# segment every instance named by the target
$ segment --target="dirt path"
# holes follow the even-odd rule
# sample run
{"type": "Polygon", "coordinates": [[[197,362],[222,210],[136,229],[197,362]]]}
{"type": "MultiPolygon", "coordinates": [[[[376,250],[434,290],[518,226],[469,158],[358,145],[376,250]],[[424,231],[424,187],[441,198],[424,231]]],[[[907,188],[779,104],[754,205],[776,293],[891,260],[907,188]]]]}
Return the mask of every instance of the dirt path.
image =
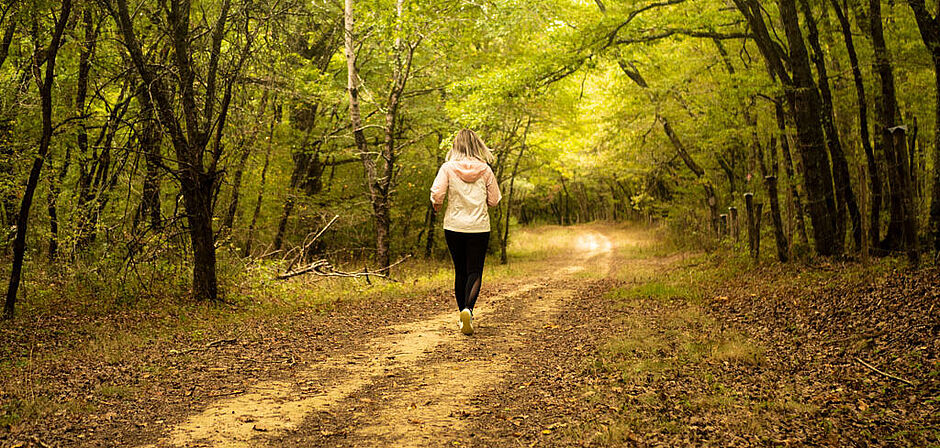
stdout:
{"type": "Polygon", "coordinates": [[[532,330],[550,330],[565,324],[557,321],[558,311],[582,291],[585,277],[603,278],[609,273],[613,246],[610,238],[595,230],[584,229],[575,238],[570,251],[559,254],[546,277],[527,279],[495,297],[482,297],[476,318],[476,334],[470,338],[462,335],[456,330],[456,313],[448,311],[422,320],[391,326],[358,349],[342,354],[329,354],[328,359],[311,369],[295,373],[290,381],[263,381],[252,386],[243,394],[219,400],[170,429],[155,446],[204,446],[227,447],[283,446],[296,443],[312,446],[356,445],[439,446],[442,440],[451,438],[465,427],[465,416],[479,411],[479,396],[504,386],[505,375],[517,367],[514,363],[515,354],[535,343],[529,335],[532,330]]]}

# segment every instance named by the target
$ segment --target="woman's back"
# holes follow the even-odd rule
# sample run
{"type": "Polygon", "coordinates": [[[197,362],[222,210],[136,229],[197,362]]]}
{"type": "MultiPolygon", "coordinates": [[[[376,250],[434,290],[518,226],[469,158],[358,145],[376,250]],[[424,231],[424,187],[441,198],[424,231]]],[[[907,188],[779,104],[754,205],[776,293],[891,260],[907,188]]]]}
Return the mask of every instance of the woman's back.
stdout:
{"type": "Polygon", "coordinates": [[[496,205],[501,198],[495,177],[487,164],[477,159],[464,159],[446,162],[441,166],[431,190],[431,198],[434,203],[441,203],[446,192],[448,200],[443,222],[444,229],[461,232],[490,232],[490,224],[487,207],[496,205]]]}

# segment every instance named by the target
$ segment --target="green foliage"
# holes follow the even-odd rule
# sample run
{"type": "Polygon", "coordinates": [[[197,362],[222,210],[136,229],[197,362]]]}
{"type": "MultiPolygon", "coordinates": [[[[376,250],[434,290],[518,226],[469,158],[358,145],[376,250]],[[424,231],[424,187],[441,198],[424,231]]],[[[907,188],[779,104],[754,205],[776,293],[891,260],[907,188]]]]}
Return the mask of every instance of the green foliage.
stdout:
{"type": "MultiPolygon", "coordinates": [[[[395,64],[393,46],[397,40],[413,48],[414,60],[398,114],[398,145],[391,191],[392,251],[395,255],[423,254],[430,228],[441,226],[429,219],[428,188],[456,130],[465,126],[477,130],[498,156],[494,167],[507,200],[493,212],[494,230],[522,225],[536,222],[564,224],[594,220],[666,221],[675,242],[687,247],[715,249],[703,186],[715,186],[719,210],[741,205],[741,192],[750,191],[767,204],[754,147],[758,141],[767,148],[777,132],[771,101],[784,92],[769,75],[752,40],[723,38],[724,60],[715,41],[693,33],[746,33],[740,12],[714,0],[662,4],[638,1],[604,2],[605,12],[594,2],[548,0],[471,3],[442,0],[403,1],[400,16],[391,0],[364,0],[356,4],[363,129],[370,149],[384,144],[385,106],[395,64]],[[699,179],[686,167],[662,129],[665,118],[706,175],[699,179]],[[649,85],[643,89],[624,73],[620,64],[632,64],[649,85]],[[508,190],[514,173],[511,211],[508,190]]],[[[340,8],[335,3],[297,1],[262,3],[234,0],[222,43],[221,80],[235,73],[236,50],[251,38],[253,45],[233,85],[230,111],[221,134],[219,175],[214,202],[222,282],[230,296],[237,296],[246,261],[239,260],[250,242],[252,256],[282,257],[337,215],[341,217],[313,247],[309,255],[368,262],[374,252],[372,212],[347,117],[346,66],[340,8]],[[232,230],[220,228],[236,198],[232,230]],[[283,224],[281,250],[272,246],[283,224]]],[[[40,264],[52,238],[58,240],[60,257],[54,262],[62,283],[76,282],[75,295],[95,294],[119,304],[141,301],[150,289],[171,296],[185,296],[187,224],[178,181],[165,170],[179,168],[168,136],[161,139],[157,171],[162,226],[153,229],[141,210],[147,166],[139,141],[143,116],[138,84],[110,12],[93,3],[81,4],[59,55],[52,98],[55,133],[31,218],[29,263],[40,264]],[[81,51],[93,49],[84,109],[75,110],[81,51]],[[81,16],[91,13],[100,38],[87,43],[81,16]],[[51,232],[47,210],[55,202],[59,229],[51,232]],[[91,143],[84,150],[78,142],[85,133],[91,143]],[[81,269],[99,261],[99,269],[81,269]]],[[[58,2],[40,1],[12,8],[10,18],[35,20],[36,28],[18,27],[0,71],[0,249],[5,247],[40,132],[39,100],[31,66],[34,53],[48,40],[58,2]]],[[[924,92],[934,91],[934,74],[911,12],[904,2],[884,5],[886,32],[904,114],[918,119],[921,140],[933,141],[934,109],[924,92]]],[[[864,183],[866,174],[855,119],[858,108],[839,27],[823,3],[813,3],[831,69],[836,114],[854,184],[864,183]]],[[[133,2],[135,31],[156,65],[171,57],[162,29],[160,1],[133,2]]],[[[191,16],[194,62],[201,73],[206,70],[209,38],[196,24],[214,24],[222,2],[198,0],[191,16]]],[[[797,177],[787,179],[778,153],[783,219],[795,256],[807,250],[797,239],[790,189],[803,183],[797,143],[790,142],[797,177]]],[[[854,24],[865,87],[875,92],[870,43],[854,24]]],[[[925,146],[917,156],[922,190],[927,192],[933,164],[925,146]]],[[[45,269],[27,269],[27,282],[43,282],[45,269]]],[[[432,254],[444,256],[442,233],[437,229],[432,254]]],[[[766,14],[777,16],[776,5],[768,2],[766,14]]]]}

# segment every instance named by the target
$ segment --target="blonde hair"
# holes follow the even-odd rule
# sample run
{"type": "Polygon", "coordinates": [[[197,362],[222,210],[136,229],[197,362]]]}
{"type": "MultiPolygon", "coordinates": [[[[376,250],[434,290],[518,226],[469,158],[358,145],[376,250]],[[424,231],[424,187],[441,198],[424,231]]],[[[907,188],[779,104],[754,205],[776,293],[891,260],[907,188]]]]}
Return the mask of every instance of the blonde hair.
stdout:
{"type": "Polygon", "coordinates": [[[495,158],[491,151],[474,131],[467,129],[463,129],[458,132],[454,138],[453,145],[446,157],[446,161],[461,160],[470,158],[474,158],[487,163],[495,162],[495,158]]]}

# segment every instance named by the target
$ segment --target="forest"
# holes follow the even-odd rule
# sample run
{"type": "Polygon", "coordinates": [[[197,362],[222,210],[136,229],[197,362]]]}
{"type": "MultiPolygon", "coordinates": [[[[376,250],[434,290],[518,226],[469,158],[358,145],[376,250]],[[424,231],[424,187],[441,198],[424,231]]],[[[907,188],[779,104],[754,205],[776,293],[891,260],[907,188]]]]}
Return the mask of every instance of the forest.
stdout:
{"type": "MultiPolygon", "coordinates": [[[[6,289],[0,339],[0,442],[15,446],[193,446],[255,446],[259,436],[271,446],[370,446],[382,440],[396,446],[508,446],[507,437],[550,446],[645,444],[741,446],[847,442],[923,446],[940,443],[937,260],[940,249],[940,3],[905,0],[3,0],[0,15],[0,271],[6,289]],[[452,301],[448,251],[439,213],[428,199],[430,185],[460,129],[477,131],[496,157],[491,166],[504,199],[493,209],[483,295],[502,305],[480,318],[513,326],[530,320],[546,333],[569,321],[577,331],[543,343],[552,356],[476,366],[496,379],[472,389],[506,406],[497,426],[482,405],[449,409],[420,404],[406,420],[362,393],[364,384],[402,394],[378,372],[399,369],[435,386],[408,391],[433,402],[470,371],[442,380],[434,356],[468,356],[450,334],[431,347],[349,332],[387,318],[405,335],[420,335],[452,301]],[[840,359],[810,372],[791,396],[818,397],[828,385],[854,392],[851,412],[786,396],[785,405],[723,404],[682,414],[635,398],[656,392],[665,403],[668,372],[686,370],[640,355],[702,346],[705,354],[679,352],[702,382],[730,361],[734,384],[786,355],[788,368],[829,355],[836,340],[840,359]],[[328,414],[276,412],[202,426],[226,428],[204,435],[187,415],[233,400],[249,407],[264,401],[251,384],[276,378],[292,384],[265,397],[341,390],[372,418],[350,410],[328,414]],[[548,412],[525,387],[561,367],[575,369],[552,392],[560,401],[548,412]],[[785,341],[805,341],[819,352],[771,351],[785,341]],[[865,396],[861,378],[882,383],[878,397],[865,396]],[[467,428],[467,436],[441,436],[435,425],[467,428]],[[422,361],[382,361],[387,353],[410,353],[422,361]],[[635,332],[660,325],[673,341],[635,332]],[[254,359],[256,370],[232,367],[237,359],[254,359]],[[345,375],[324,370],[349,358],[345,375]],[[363,383],[328,383],[346,375],[363,383]],[[359,356],[380,361],[355,368],[359,356]],[[299,385],[316,380],[315,392],[299,385]]],[[[486,346],[483,332],[472,345],[499,360],[534,335],[508,335],[486,346]]]]}

